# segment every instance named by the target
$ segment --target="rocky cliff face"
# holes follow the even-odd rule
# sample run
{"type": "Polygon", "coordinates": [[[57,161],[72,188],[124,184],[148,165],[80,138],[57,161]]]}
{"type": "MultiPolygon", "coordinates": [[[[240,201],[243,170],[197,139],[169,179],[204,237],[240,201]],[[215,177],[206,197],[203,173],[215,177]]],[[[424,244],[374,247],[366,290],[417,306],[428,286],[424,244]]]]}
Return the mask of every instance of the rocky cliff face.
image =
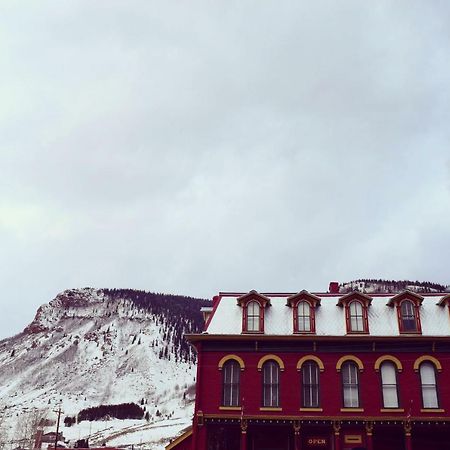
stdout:
{"type": "MultiPolygon", "coordinates": [[[[198,299],[149,293],[130,290],[104,290],[85,288],[64,291],[48,304],[40,307],[32,323],[20,334],[0,342],[0,446],[20,445],[33,427],[31,422],[38,422],[37,418],[54,419],[56,405],[61,403],[65,416],[74,416],[82,409],[90,406],[134,402],[144,406],[148,419],[134,425],[127,423],[127,427],[139,426],[141,444],[145,426],[157,429],[159,423],[167,428],[167,439],[190,421],[195,378],[195,355],[183,339],[184,333],[199,331],[202,321],[199,310],[206,302],[198,299]]],[[[83,431],[82,423],[76,432],[76,426],[65,432],[78,438],[93,435],[92,428],[83,431]]],[[[165,440],[164,433],[157,433],[156,441],[144,437],[144,443],[162,446],[165,440]]],[[[96,432],[98,443],[118,444],[109,440],[108,433],[96,432]]],[[[111,425],[110,435],[120,433],[120,420],[111,425]]],[[[136,444],[130,429],[125,438],[136,444]]]]}

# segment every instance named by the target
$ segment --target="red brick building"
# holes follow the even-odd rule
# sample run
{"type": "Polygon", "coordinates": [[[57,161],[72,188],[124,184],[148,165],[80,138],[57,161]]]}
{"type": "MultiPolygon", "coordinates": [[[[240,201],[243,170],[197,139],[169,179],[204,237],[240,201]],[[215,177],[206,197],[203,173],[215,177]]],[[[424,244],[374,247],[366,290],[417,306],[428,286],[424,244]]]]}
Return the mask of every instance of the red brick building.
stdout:
{"type": "Polygon", "coordinates": [[[207,319],[204,333],[187,337],[198,353],[197,391],[192,433],[180,440],[180,445],[193,450],[342,450],[450,450],[450,316],[449,311],[450,293],[419,294],[407,291],[395,295],[351,293],[344,295],[337,293],[251,293],[221,293],[213,300],[213,307],[204,311],[207,319]]]}

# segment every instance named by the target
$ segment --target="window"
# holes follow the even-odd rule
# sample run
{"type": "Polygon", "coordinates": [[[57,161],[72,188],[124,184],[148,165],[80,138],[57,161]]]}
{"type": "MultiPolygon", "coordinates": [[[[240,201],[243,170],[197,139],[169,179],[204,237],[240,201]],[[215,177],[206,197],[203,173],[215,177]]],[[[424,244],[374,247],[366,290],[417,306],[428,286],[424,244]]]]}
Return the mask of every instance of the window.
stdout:
{"type": "Polygon", "coordinates": [[[305,301],[300,301],[297,306],[297,324],[298,332],[312,332],[311,323],[311,307],[309,303],[305,301]]]}
{"type": "Polygon", "coordinates": [[[348,307],[349,313],[349,328],[350,332],[365,332],[364,321],[363,308],[362,304],[358,301],[354,301],[349,303],[348,307]]]}
{"type": "Polygon", "coordinates": [[[309,408],[317,408],[320,406],[319,393],[319,368],[316,362],[312,361],[308,361],[303,364],[302,369],[302,407],[309,408]]]}
{"type": "Polygon", "coordinates": [[[246,331],[251,332],[257,332],[261,331],[260,322],[260,307],[259,303],[255,301],[252,301],[247,304],[247,312],[246,331]]]}
{"type": "Polygon", "coordinates": [[[343,396],[343,403],[345,408],[355,408],[360,407],[359,396],[358,366],[352,361],[346,361],[342,366],[341,372],[342,374],[343,396]]]}
{"type": "Polygon", "coordinates": [[[321,300],[320,298],[304,290],[296,294],[288,296],[286,306],[291,307],[293,312],[292,316],[293,320],[293,333],[306,333],[315,334],[315,309],[320,306],[321,300]]]}
{"type": "Polygon", "coordinates": [[[253,290],[237,298],[237,303],[242,309],[242,333],[264,333],[264,317],[265,309],[271,306],[270,298],[263,295],[253,290]]]}
{"type": "Polygon", "coordinates": [[[357,292],[352,292],[342,297],[338,300],[337,306],[345,307],[346,330],[348,334],[355,333],[369,333],[368,314],[368,309],[372,303],[372,298],[365,294],[357,292]]]}
{"type": "Polygon", "coordinates": [[[274,361],[270,360],[265,362],[262,368],[263,376],[263,407],[279,407],[279,376],[280,370],[278,364],[274,361]]]}
{"type": "Polygon", "coordinates": [[[420,366],[420,374],[422,395],[423,407],[426,408],[439,408],[438,401],[435,366],[430,362],[423,362],[420,366]]]}
{"type": "Polygon", "coordinates": [[[382,385],[383,407],[386,408],[398,408],[399,406],[398,396],[397,373],[396,366],[391,362],[388,361],[381,364],[381,381],[382,385]]]}
{"type": "Polygon", "coordinates": [[[418,331],[415,312],[415,308],[412,302],[407,300],[402,302],[400,306],[401,327],[401,331],[406,332],[416,332],[418,331]]]}
{"type": "Polygon", "coordinates": [[[223,392],[222,405],[224,406],[231,407],[240,406],[240,395],[239,391],[240,379],[240,370],[241,368],[238,362],[234,360],[228,360],[223,366],[222,372],[223,374],[223,392]]]}

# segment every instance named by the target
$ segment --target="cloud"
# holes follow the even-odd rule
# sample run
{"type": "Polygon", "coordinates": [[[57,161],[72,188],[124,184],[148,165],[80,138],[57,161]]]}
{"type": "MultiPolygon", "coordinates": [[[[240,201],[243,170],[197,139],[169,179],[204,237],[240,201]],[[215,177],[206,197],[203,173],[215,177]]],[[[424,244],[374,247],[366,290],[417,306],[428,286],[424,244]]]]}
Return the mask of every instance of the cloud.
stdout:
{"type": "Polygon", "coordinates": [[[134,2],[41,2],[39,6],[8,1],[0,5],[0,98],[0,248],[2,304],[20,303],[26,315],[13,308],[2,327],[5,336],[22,328],[35,308],[64,288],[80,286],[122,286],[211,297],[217,290],[236,289],[282,290],[325,289],[331,279],[346,280],[360,277],[421,278],[447,283],[442,256],[446,253],[449,201],[449,99],[448,22],[450,9],[445,2],[377,2],[376,6],[357,2],[216,3],[134,2]]]}

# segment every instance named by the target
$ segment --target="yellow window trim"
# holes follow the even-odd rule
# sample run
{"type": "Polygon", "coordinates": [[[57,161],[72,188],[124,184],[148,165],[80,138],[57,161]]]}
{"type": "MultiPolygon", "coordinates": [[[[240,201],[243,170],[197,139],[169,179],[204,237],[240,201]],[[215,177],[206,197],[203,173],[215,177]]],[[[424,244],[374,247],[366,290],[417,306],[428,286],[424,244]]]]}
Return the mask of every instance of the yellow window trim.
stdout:
{"type": "Polygon", "coordinates": [[[397,368],[398,372],[402,372],[403,368],[401,363],[399,359],[391,355],[383,355],[378,358],[375,363],[374,366],[375,371],[379,372],[382,363],[386,361],[389,361],[393,363],[397,368]]]}
{"type": "Polygon", "coordinates": [[[364,370],[364,366],[361,360],[357,357],[353,355],[346,355],[341,357],[338,361],[336,365],[336,369],[339,373],[343,364],[348,361],[352,361],[356,363],[358,367],[361,372],[364,370]]]}
{"type": "Polygon", "coordinates": [[[240,406],[234,406],[236,407],[230,406],[221,406],[220,405],[219,410],[230,411],[241,411],[242,409],[242,407],[240,406]]]}
{"type": "Polygon", "coordinates": [[[324,370],[324,366],[323,362],[316,356],[314,355],[307,355],[303,357],[298,360],[296,367],[298,371],[300,371],[302,366],[305,362],[310,360],[316,362],[319,368],[320,372],[323,372],[324,370]]]}
{"type": "Polygon", "coordinates": [[[433,363],[439,373],[440,372],[442,371],[442,367],[440,363],[435,357],[428,355],[423,355],[415,360],[413,367],[415,372],[418,372],[421,364],[422,363],[426,361],[433,363]]]}
{"type": "Polygon", "coordinates": [[[273,360],[277,362],[279,366],[281,371],[284,371],[285,367],[283,362],[280,357],[277,356],[272,354],[270,354],[262,357],[259,361],[257,367],[258,371],[261,371],[263,365],[266,361],[273,360]]]}
{"type": "Polygon", "coordinates": [[[245,364],[243,360],[243,359],[236,355],[232,354],[228,355],[227,355],[222,358],[221,359],[218,364],[218,369],[221,370],[222,370],[223,366],[226,362],[230,360],[234,360],[237,361],[240,366],[241,371],[245,369],[245,364]]]}
{"type": "Polygon", "coordinates": [[[299,411],[304,412],[322,412],[323,410],[323,408],[310,408],[306,407],[304,408],[300,408],[299,411]]]}
{"type": "Polygon", "coordinates": [[[340,411],[343,412],[364,412],[364,408],[341,408],[340,411]]]}
{"type": "Polygon", "coordinates": [[[379,412],[384,413],[403,413],[404,411],[404,409],[402,408],[383,408],[379,410],[381,411],[379,412]]]}
{"type": "Polygon", "coordinates": [[[260,407],[259,410],[262,411],[271,411],[275,412],[278,411],[282,411],[282,408],[280,407],[260,407]]]}

